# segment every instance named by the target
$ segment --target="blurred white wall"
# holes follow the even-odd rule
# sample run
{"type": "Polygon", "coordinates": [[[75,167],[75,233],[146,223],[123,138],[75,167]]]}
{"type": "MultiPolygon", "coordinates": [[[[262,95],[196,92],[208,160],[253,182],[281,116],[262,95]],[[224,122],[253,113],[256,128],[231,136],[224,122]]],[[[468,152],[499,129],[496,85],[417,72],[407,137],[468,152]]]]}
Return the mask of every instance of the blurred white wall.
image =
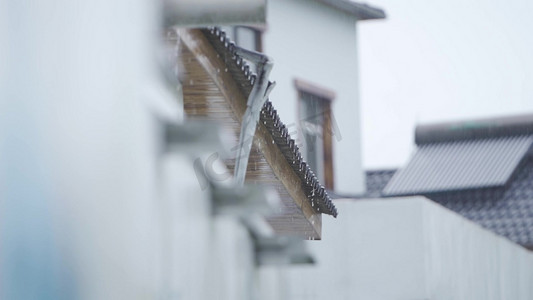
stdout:
{"type": "Polygon", "coordinates": [[[529,251],[422,197],[409,198],[360,200],[340,200],[335,203],[340,212],[338,220],[324,219],[324,240],[307,244],[316,257],[317,266],[312,268],[304,267],[287,270],[290,284],[290,299],[451,299],[467,300],[472,299],[533,299],[533,256],[529,251]]]}
{"type": "Polygon", "coordinates": [[[179,152],[163,154],[162,118],[169,117],[179,121],[179,108],[176,100],[166,98],[156,58],[162,35],[158,1],[139,0],[97,1],[54,0],[50,1],[0,1],[0,141],[0,299],[251,299],[254,292],[254,251],[249,233],[243,225],[234,218],[215,217],[211,215],[209,190],[202,191],[194,172],[192,159],[179,152]]]}
{"type": "MultiPolygon", "coordinates": [[[[297,92],[292,82],[296,77],[335,91],[336,97],[332,104],[334,117],[339,129],[339,134],[333,135],[335,190],[340,193],[356,194],[364,192],[364,174],[362,169],[361,130],[357,46],[356,19],[352,16],[317,2],[304,0],[271,0],[267,6],[267,28],[264,35],[264,52],[274,58],[275,63],[270,78],[278,83],[270,97],[284,123],[288,126],[289,132],[294,132],[298,123],[297,102],[297,92]]],[[[293,138],[298,137],[292,133],[293,138]]]]}
{"type": "Polygon", "coordinates": [[[6,1],[1,17],[6,27],[0,45],[5,55],[0,56],[0,64],[4,70],[0,91],[0,266],[2,299],[140,298],[154,296],[159,287],[160,262],[155,195],[157,135],[155,122],[143,101],[143,89],[151,82],[154,71],[154,55],[157,42],[157,4],[145,0],[123,1],[6,1]]]}
{"type": "Polygon", "coordinates": [[[164,169],[161,188],[163,199],[161,203],[161,220],[163,239],[163,272],[165,281],[165,295],[171,299],[239,299],[243,300],[252,299],[256,292],[254,280],[255,262],[253,242],[249,233],[245,227],[237,218],[229,216],[212,216],[211,194],[209,189],[202,191],[194,172],[192,158],[178,153],[170,153],[165,155],[161,161],[164,169]]]}

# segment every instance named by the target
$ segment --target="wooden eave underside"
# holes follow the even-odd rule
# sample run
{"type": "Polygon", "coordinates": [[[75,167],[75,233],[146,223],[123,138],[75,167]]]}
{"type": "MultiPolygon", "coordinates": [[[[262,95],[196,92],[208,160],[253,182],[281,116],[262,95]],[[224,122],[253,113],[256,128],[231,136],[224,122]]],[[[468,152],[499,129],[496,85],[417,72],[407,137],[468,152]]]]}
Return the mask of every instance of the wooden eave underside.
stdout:
{"type": "MultiPolygon", "coordinates": [[[[288,128],[283,123],[273,106],[271,101],[267,99],[261,111],[260,121],[265,125],[275,142],[294,172],[298,175],[309,202],[313,204],[315,211],[324,214],[328,214],[336,217],[338,213],[325,188],[319,181],[311,168],[305,161],[295,140],[291,138],[288,128]]],[[[234,44],[224,31],[217,27],[213,27],[208,29],[200,29],[213,48],[223,59],[233,79],[238,84],[243,95],[250,95],[256,76],[250,69],[249,65],[236,53],[234,44]]]]}
{"type": "MultiPolygon", "coordinates": [[[[271,170],[280,181],[298,208],[298,213],[291,215],[282,215],[273,217],[269,221],[278,223],[275,228],[279,232],[293,234],[299,233],[306,238],[321,239],[321,213],[316,212],[312,206],[302,186],[301,180],[289,164],[268,130],[263,124],[259,122],[254,139],[254,147],[260,151],[270,166],[271,170]],[[293,223],[303,219],[306,223],[305,227],[310,228],[304,232],[294,232],[293,227],[297,228],[303,225],[293,223]]],[[[227,66],[223,59],[216,51],[199,29],[178,29],[178,35],[182,42],[193,55],[218,88],[219,91],[229,104],[236,118],[240,123],[246,109],[247,98],[239,87],[238,82],[232,77],[231,72],[226,72],[227,66]]]]}

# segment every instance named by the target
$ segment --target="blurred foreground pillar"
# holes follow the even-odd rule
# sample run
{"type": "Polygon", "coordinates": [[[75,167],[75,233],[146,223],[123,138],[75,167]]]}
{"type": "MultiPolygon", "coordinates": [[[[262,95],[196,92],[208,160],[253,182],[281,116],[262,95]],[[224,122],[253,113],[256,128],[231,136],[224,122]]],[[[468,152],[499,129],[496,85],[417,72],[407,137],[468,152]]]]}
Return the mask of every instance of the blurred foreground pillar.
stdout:
{"type": "Polygon", "coordinates": [[[159,245],[157,241],[155,199],[156,123],[146,105],[143,92],[154,79],[155,67],[154,55],[158,32],[158,2],[145,0],[89,1],[58,0],[48,1],[21,1],[13,0],[0,3],[0,275],[0,299],[125,299],[154,298],[159,285],[159,245]]]}

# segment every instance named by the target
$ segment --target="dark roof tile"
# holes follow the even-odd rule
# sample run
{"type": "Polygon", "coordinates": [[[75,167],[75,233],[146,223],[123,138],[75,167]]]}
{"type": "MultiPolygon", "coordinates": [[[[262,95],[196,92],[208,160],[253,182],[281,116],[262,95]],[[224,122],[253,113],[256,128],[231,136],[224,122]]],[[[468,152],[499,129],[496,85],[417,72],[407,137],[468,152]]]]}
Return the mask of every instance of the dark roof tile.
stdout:
{"type": "Polygon", "coordinates": [[[383,190],[393,176],[397,170],[395,169],[385,169],[381,170],[370,170],[366,171],[366,192],[364,197],[371,198],[376,197],[380,197],[383,190]]]}
{"type": "MultiPolygon", "coordinates": [[[[431,194],[420,194],[432,200],[495,233],[506,237],[512,241],[524,246],[533,247],[533,156],[527,156],[516,169],[508,184],[500,187],[482,188],[444,192],[431,194]]],[[[375,170],[366,172],[367,188],[366,198],[380,197],[381,191],[394,174],[396,170],[375,170]]]]}
{"type": "Polygon", "coordinates": [[[518,167],[517,173],[506,187],[487,189],[480,189],[468,191],[461,191],[429,195],[425,196],[477,223],[484,227],[508,238],[524,246],[533,246],[533,159],[529,158],[518,167]]]}

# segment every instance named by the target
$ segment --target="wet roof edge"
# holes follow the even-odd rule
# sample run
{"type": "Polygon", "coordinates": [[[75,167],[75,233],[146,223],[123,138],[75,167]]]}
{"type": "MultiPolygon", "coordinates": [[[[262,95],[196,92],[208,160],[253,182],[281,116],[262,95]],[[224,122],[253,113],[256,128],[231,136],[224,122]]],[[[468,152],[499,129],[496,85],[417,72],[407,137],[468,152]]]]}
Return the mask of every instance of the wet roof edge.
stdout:
{"type": "Polygon", "coordinates": [[[371,6],[365,3],[359,3],[348,0],[314,0],[322,3],[350,14],[354,16],[359,20],[363,20],[382,19],[386,18],[386,14],[384,10],[376,7],[371,6]]]}
{"type": "MultiPolygon", "coordinates": [[[[324,213],[337,217],[338,212],[326,190],[309,166],[303,159],[298,147],[295,142],[290,136],[286,127],[280,119],[270,100],[267,100],[261,112],[261,121],[265,122],[266,126],[285,159],[289,164],[302,183],[303,188],[310,202],[316,199],[318,203],[314,208],[319,213],[324,213]]],[[[246,79],[241,81],[241,88],[250,90],[257,76],[251,72],[250,68],[244,60],[235,53],[235,48],[234,44],[226,35],[224,31],[217,27],[200,29],[203,33],[213,45],[215,51],[222,51],[221,56],[224,60],[231,60],[239,66],[242,73],[239,75],[246,79]]]]}

